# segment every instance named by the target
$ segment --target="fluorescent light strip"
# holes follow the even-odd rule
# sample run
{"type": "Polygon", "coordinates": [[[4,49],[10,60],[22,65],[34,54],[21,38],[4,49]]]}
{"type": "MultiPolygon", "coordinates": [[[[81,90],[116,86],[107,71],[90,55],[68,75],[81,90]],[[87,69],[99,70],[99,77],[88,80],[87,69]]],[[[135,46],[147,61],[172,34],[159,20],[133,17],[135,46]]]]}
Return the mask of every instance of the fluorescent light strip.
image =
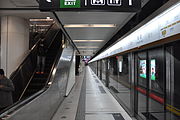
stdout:
{"type": "Polygon", "coordinates": [[[34,22],[43,21],[53,21],[53,19],[29,19],[30,22],[34,22]]]}
{"type": "Polygon", "coordinates": [[[72,40],[75,42],[103,42],[105,40],[72,40]]]}
{"type": "Polygon", "coordinates": [[[131,7],[132,4],[132,0],[129,0],[129,4],[131,7]]]}
{"type": "Polygon", "coordinates": [[[48,20],[52,18],[48,17],[46,17],[47,20],[48,18],[48,20]]]}
{"type": "Polygon", "coordinates": [[[100,47],[88,46],[79,46],[76,48],[98,48],[100,47]]]}
{"type": "Polygon", "coordinates": [[[67,28],[77,28],[90,27],[101,27],[99,28],[103,27],[101,28],[108,27],[116,27],[116,24],[65,24],[64,27],[67,28]]]}
{"type": "Polygon", "coordinates": [[[47,27],[51,25],[29,25],[32,26],[43,27],[47,27]]]}

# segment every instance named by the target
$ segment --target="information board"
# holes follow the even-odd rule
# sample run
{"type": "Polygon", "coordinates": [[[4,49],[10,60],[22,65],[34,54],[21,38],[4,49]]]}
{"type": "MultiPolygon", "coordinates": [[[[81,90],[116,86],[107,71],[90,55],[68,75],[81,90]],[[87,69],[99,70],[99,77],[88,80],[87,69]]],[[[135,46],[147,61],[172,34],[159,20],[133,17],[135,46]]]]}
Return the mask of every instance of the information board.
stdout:
{"type": "Polygon", "coordinates": [[[40,5],[39,7],[41,11],[109,11],[126,12],[136,12],[141,9],[141,0],[40,0],[40,5]]]}

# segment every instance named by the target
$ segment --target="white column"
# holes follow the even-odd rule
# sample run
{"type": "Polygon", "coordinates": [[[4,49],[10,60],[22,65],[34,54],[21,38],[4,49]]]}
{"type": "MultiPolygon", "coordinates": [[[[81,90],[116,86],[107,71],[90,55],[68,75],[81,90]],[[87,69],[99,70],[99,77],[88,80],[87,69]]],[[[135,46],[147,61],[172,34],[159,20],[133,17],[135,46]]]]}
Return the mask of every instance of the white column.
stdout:
{"type": "Polygon", "coordinates": [[[24,19],[19,17],[9,16],[5,16],[1,18],[1,68],[3,68],[4,69],[7,76],[9,77],[12,72],[18,67],[23,60],[26,55],[28,51],[29,45],[29,27],[28,22],[24,19]]]}

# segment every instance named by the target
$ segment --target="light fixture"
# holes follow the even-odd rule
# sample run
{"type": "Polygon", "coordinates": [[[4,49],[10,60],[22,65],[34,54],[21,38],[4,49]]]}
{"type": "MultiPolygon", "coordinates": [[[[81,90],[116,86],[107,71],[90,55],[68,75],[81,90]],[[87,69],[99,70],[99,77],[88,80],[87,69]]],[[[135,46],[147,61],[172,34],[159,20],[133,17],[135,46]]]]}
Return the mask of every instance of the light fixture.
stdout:
{"type": "Polygon", "coordinates": [[[73,42],[101,42],[105,40],[103,40],[73,40],[73,42]]]}
{"type": "Polygon", "coordinates": [[[62,48],[65,48],[65,44],[64,45],[63,43],[62,48]]]}
{"type": "Polygon", "coordinates": [[[38,24],[34,25],[31,24],[30,26],[33,27],[31,26],[42,27],[47,27],[51,25],[36,25],[38,24]]]}
{"type": "Polygon", "coordinates": [[[92,51],[93,52],[95,50],[79,50],[82,51],[92,51]]]}
{"type": "Polygon", "coordinates": [[[43,21],[48,21],[46,22],[50,21],[53,21],[53,19],[29,19],[30,22],[34,22],[43,21]]]}
{"type": "Polygon", "coordinates": [[[50,18],[51,17],[47,17],[45,18],[49,20],[50,18]]]}
{"type": "Polygon", "coordinates": [[[76,48],[98,48],[100,47],[94,46],[79,46],[76,48]]]}
{"type": "Polygon", "coordinates": [[[107,27],[116,27],[116,24],[65,24],[64,27],[67,28],[77,28],[90,27],[98,27],[102,28],[107,27]]]}

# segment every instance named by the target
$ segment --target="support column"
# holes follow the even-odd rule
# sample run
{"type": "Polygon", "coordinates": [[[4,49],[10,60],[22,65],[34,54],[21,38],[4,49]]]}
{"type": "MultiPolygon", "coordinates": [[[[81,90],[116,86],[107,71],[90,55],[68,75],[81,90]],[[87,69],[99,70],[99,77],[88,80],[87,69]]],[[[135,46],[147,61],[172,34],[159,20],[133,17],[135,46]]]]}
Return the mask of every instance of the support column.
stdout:
{"type": "Polygon", "coordinates": [[[29,43],[29,25],[27,21],[27,20],[24,19],[19,17],[9,16],[5,16],[1,18],[1,68],[3,68],[5,72],[5,74],[9,77],[12,72],[18,67],[23,60],[26,55],[28,51],[29,43]]]}

